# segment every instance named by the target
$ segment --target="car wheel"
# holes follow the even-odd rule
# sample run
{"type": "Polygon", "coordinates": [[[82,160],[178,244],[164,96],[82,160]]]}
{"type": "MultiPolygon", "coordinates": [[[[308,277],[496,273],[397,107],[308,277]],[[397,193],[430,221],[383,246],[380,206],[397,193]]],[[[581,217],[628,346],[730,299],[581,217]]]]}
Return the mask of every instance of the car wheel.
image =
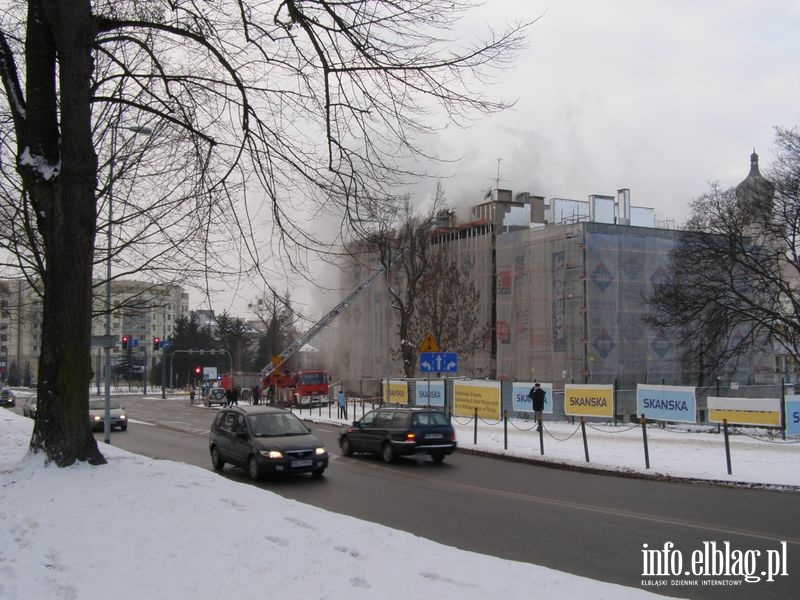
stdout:
{"type": "Polygon", "coordinates": [[[353,449],[348,437],[344,436],[340,439],[340,447],[341,451],[344,456],[352,456],[353,452],[353,449]]]}
{"type": "Polygon", "coordinates": [[[125,423],[121,425],[120,428],[121,431],[127,431],[128,427],[127,423],[125,423]]]}
{"type": "Polygon", "coordinates": [[[430,455],[434,463],[440,463],[444,460],[445,456],[445,454],[441,452],[435,452],[430,455]]]}
{"type": "Polygon", "coordinates": [[[251,456],[248,462],[248,469],[249,475],[252,480],[257,481],[261,479],[261,470],[256,458],[253,456],[251,456]]]}
{"type": "Polygon", "coordinates": [[[384,462],[389,463],[393,462],[395,458],[395,453],[392,444],[389,442],[385,442],[382,448],[382,458],[384,462]]]}
{"type": "Polygon", "coordinates": [[[319,470],[312,471],[312,477],[316,479],[323,478],[325,469],[317,469],[319,470]]]}
{"type": "Polygon", "coordinates": [[[225,463],[222,459],[216,446],[211,448],[211,459],[214,470],[219,471],[223,470],[225,463]]]}

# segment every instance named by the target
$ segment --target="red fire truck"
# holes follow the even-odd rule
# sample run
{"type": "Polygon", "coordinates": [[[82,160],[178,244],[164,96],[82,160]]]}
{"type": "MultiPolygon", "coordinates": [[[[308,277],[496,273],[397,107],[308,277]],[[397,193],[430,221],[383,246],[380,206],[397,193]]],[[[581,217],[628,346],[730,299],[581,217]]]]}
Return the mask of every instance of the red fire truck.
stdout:
{"type": "Polygon", "coordinates": [[[274,403],[284,406],[295,406],[307,407],[327,404],[330,400],[329,391],[330,378],[325,370],[302,370],[295,373],[284,371],[276,376],[272,374],[262,380],[262,385],[269,400],[274,399],[274,403]]]}
{"type": "MultiPolygon", "coordinates": [[[[319,332],[330,323],[343,311],[351,305],[352,301],[372,285],[385,272],[382,266],[355,288],[328,313],[279,355],[273,357],[272,363],[264,367],[261,372],[262,385],[267,401],[285,405],[316,405],[329,402],[329,388],[330,378],[324,370],[304,370],[291,374],[281,367],[319,332]]],[[[399,260],[399,252],[392,261],[399,260]]]]}

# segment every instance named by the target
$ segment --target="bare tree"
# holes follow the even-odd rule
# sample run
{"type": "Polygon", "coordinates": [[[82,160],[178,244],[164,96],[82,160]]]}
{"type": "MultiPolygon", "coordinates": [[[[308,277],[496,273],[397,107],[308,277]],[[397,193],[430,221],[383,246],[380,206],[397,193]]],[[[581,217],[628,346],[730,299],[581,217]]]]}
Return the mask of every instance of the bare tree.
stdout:
{"type": "MultiPolygon", "coordinates": [[[[363,214],[410,174],[404,160],[423,157],[415,135],[433,131],[431,109],[438,105],[455,122],[508,106],[484,97],[475,84],[510,61],[523,40],[526,24],[514,24],[501,34],[459,49],[458,41],[441,37],[471,3],[434,0],[333,2],[324,0],[219,0],[198,5],[195,1],[30,0],[12,5],[0,16],[0,73],[7,103],[5,120],[14,127],[3,135],[3,148],[12,154],[15,173],[3,171],[13,182],[3,186],[24,224],[27,247],[17,266],[43,274],[44,310],[38,396],[40,410],[30,445],[61,466],[79,460],[104,463],[87,423],[92,287],[101,197],[116,159],[103,143],[122,127],[150,128],[152,136],[129,144],[142,144],[140,155],[165,139],[171,144],[165,154],[155,154],[155,164],[125,171],[143,181],[154,174],[149,187],[175,192],[155,216],[143,196],[141,208],[126,215],[126,230],[157,219],[155,240],[151,248],[127,245],[131,269],[148,262],[164,240],[179,252],[186,232],[203,232],[201,249],[187,248],[180,270],[202,274],[218,269],[240,274],[239,259],[247,258],[246,274],[263,276],[264,253],[254,223],[268,219],[275,245],[314,248],[318,241],[307,226],[306,210],[338,221],[343,229],[360,226],[363,214]],[[227,251],[237,258],[226,264],[227,251]]],[[[290,267],[296,254],[283,254],[290,267]]]]}
{"type": "Polygon", "coordinates": [[[778,160],[768,179],[760,177],[756,155],[750,176],[736,188],[722,190],[717,184],[693,202],[691,216],[672,253],[667,282],[656,287],[649,300],[652,308],[647,320],[651,325],[677,333],[687,370],[696,371],[701,385],[706,376],[733,371],[741,359],[760,351],[772,351],[777,345],[797,359],[800,355],[800,262],[798,258],[798,240],[800,236],[800,130],[779,130],[777,136],[778,160]]]}
{"type": "Polygon", "coordinates": [[[444,208],[444,190],[438,183],[431,206],[423,212],[414,209],[407,197],[398,204],[389,206],[376,218],[372,232],[364,236],[363,241],[368,252],[375,252],[383,269],[391,305],[397,316],[398,345],[391,353],[402,361],[404,376],[413,377],[416,367],[417,347],[422,340],[414,337],[413,327],[418,317],[418,302],[423,290],[423,286],[433,253],[431,234],[436,224],[439,211],[444,208]]]}
{"type": "MultiPolygon", "coordinates": [[[[288,290],[281,299],[274,291],[248,305],[256,317],[266,329],[265,333],[258,337],[251,368],[256,371],[260,371],[271,363],[272,357],[278,355],[287,348],[298,335],[295,326],[296,318],[288,290]]],[[[290,358],[287,364],[287,368],[291,369],[293,363],[290,358]]]]}
{"type": "Polygon", "coordinates": [[[480,299],[480,293],[472,282],[462,275],[456,263],[450,257],[444,244],[432,247],[432,252],[427,269],[420,282],[420,292],[417,298],[416,315],[409,328],[409,337],[413,340],[423,340],[427,332],[431,332],[443,351],[459,353],[462,358],[467,358],[475,352],[485,348],[490,336],[490,327],[488,323],[481,322],[478,310],[480,299]]]}

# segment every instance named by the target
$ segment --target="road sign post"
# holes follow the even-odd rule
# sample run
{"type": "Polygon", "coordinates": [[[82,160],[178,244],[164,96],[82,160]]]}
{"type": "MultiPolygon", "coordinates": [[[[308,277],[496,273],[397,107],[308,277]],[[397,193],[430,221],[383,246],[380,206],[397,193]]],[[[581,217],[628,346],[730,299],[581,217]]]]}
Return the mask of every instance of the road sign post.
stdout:
{"type": "Polygon", "coordinates": [[[420,371],[426,373],[434,372],[441,373],[452,373],[458,371],[458,354],[454,352],[420,352],[420,371]]]}

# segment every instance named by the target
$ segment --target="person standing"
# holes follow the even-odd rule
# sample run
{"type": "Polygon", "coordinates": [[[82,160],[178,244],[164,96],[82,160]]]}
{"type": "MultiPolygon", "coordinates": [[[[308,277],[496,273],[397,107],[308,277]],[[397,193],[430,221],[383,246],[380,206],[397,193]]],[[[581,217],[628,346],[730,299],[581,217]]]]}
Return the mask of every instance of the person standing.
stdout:
{"type": "Polygon", "coordinates": [[[534,413],[535,420],[537,424],[537,431],[541,431],[542,425],[542,415],[544,408],[546,392],[541,386],[539,382],[536,382],[531,390],[530,389],[529,396],[532,401],[532,406],[534,413]]]}
{"type": "Polygon", "coordinates": [[[258,405],[260,400],[260,388],[258,384],[255,384],[252,389],[252,404],[254,405],[258,405]]]}
{"type": "Polygon", "coordinates": [[[343,390],[339,390],[337,399],[338,403],[338,414],[339,418],[347,419],[347,408],[345,395],[343,390]]]}

